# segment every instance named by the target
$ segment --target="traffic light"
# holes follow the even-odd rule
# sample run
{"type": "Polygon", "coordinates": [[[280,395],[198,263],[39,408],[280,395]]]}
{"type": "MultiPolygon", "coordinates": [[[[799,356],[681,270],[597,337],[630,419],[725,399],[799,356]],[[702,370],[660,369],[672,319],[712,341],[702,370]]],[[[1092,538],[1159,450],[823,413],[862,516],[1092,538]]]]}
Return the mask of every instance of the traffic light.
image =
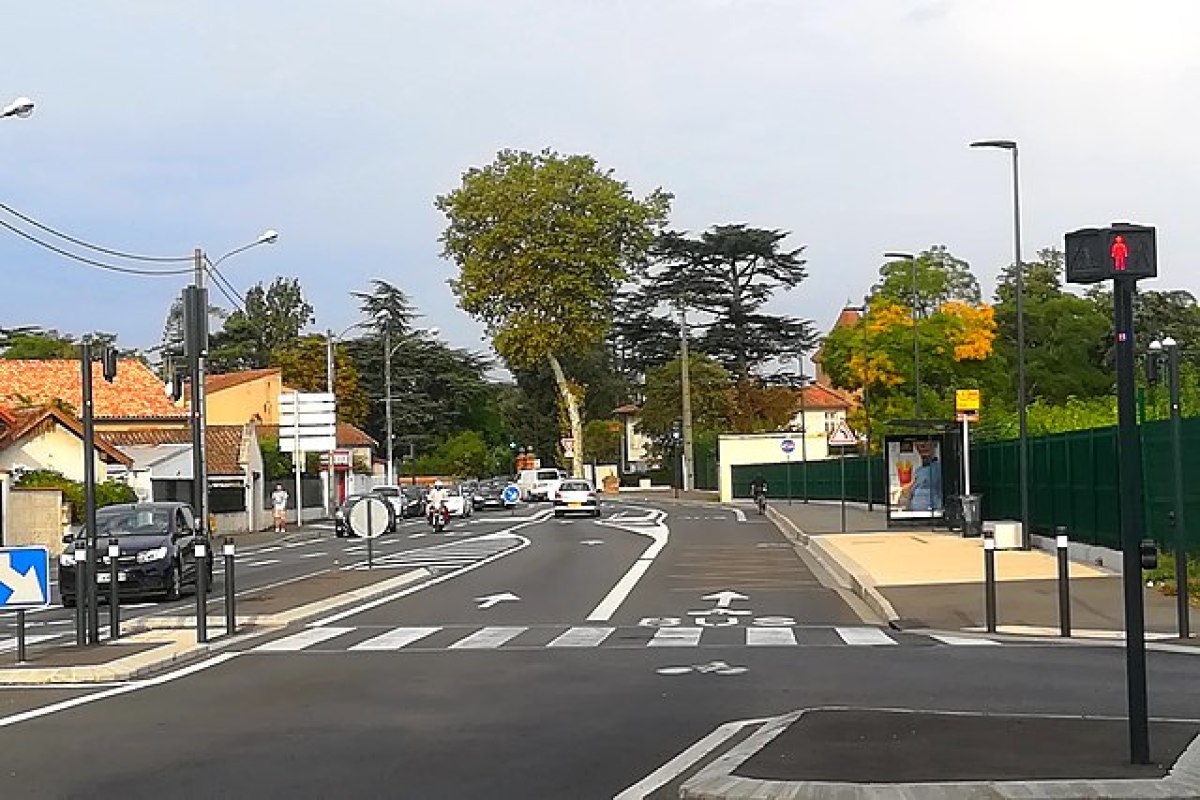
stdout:
{"type": "Polygon", "coordinates": [[[117,375],[118,361],[118,352],[116,348],[112,347],[106,347],[102,352],[101,356],[103,376],[107,382],[112,383],[117,375]]]}
{"type": "Polygon", "coordinates": [[[1157,384],[1160,378],[1160,374],[1161,366],[1159,353],[1152,351],[1146,355],[1146,361],[1145,365],[1147,385],[1153,386],[1157,384]]]}
{"type": "Polygon", "coordinates": [[[1158,552],[1157,543],[1152,539],[1142,539],[1139,544],[1139,553],[1142,570],[1153,570],[1158,568],[1158,552]]]}
{"type": "Polygon", "coordinates": [[[1115,222],[1109,228],[1085,228],[1066,234],[1066,278],[1069,283],[1087,284],[1120,277],[1139,279],[1157,277],[1156,232],[1154,227],[1115,222]]]}

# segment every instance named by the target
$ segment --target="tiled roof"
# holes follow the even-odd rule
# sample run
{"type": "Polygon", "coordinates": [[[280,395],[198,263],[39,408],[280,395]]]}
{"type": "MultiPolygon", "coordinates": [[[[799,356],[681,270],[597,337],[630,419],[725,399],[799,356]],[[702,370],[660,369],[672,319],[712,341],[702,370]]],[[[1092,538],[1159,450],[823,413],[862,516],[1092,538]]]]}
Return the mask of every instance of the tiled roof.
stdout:
{"type": "MultiPolygon", "coordinates": [[[[70,413],[51,406],[42,406],[17,409],[0,409],[0,450],[28,435],[36,435],[43,426],[50,428],[56,423],[71,431],[82,441],[84,436],[82,422],[70,413]]],[[[93,447],[100,452],[102,460],[108,463],[130,463],[130,458],[98,436],[93,447]]]]}
{"type": "Polygon", "coordinates": [[[856,404],[853,400],[837,390],[821,385],[811,385],[803,389],[803,397],[806,409],[841,409],[854,407],[856,404]]]}
{"type": "MultiPolygon", "coordinates": [[[[374,447],[377,443],[370,435],[350,423],[339,421],[337,425],[337,444],[339,448],[359,448],[374,447]]],[[[279,434],[279,425],[259,424],[260,437],[277,439],[279,434]]]]}
{"type": "MultiPolygon", "coordinates": [[[[211,425],[206,428],[206,452],[208,472],[213,475],[242,475],[241,463],[243,446],[244,426],[234,425],[211,425]]],[[[124,431],[105,431],[99,435],[116,447],[191,443],[191,433],[189,428],[147,428],[124,431]]]]}
{"type": "MultiPolygon", "coordinates": [[[[104,380],[100,362],[93,363],[93,383],[94,413],[97,418],[176,418],[186,416],[186,410],[176,407],[164,393],[164,385],[145,364],[135,359],[120,360],[114,383],[104,380]]],[[[80,364],[77,360],[54,359],[38,360],[0,359],[0,402],[15,407],[48,404],[60,399],[77,415],[82,413],[82,385],[80,364]]]]}
{"type": "Polygon", "coordinates": [[[244,383],[266,377],[276,376],[281,379],[281,370],[277,367],[218,374],[208,374],[205,378],[205,391],[210,394],[244,383]]]}

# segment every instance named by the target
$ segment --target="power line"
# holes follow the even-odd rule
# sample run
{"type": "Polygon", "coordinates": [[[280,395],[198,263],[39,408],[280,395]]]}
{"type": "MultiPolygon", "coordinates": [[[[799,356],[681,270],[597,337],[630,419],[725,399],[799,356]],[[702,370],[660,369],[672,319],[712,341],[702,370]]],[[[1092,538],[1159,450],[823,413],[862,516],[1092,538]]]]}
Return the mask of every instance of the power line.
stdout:
{"type": "Polygon", "coordinates": [[[213,285],[237,308],[245,312],[244,304],[235,288],[214,268],[206,267],[206,271],[212,279],[213,285]]]}
{"type": "Polygon", "coordinates": [[[190,261],[192,256],[165,257],[138,255],[107,248],[73,237],[36,220],[7,205],[0,203],[0,208],[33,226],[64,240],[85,248],[109,255],[130,260],[153,262],[159,262],[178,263],[190,261]]]}
{"type": "Polygon", "coordinates": [[[193,270],[189,268],[185,268],[165,270],[152,270],[114,265],[101,262],[76,254],[44,241],[0,219],[0,226],[46,249],[76,261],[105,270],[125,274],[157,277],[190,274],[193,270]]]}

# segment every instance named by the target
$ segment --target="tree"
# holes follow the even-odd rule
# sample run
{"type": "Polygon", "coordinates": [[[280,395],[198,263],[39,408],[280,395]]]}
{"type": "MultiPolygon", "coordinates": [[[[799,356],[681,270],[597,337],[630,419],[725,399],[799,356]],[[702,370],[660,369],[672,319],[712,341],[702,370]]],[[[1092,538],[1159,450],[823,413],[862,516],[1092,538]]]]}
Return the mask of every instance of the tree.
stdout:
{"type": "MultiPolygon", "coordinates": [[[[176,297],[170,307],[164,325],[163,333],[158,350],[161,361],[180,360],[185,357],[185,342],[184,317],[182,297],[176,297]]],[[[223,324],[228,315],[226,311],[215,305],[209,305],[210,328],[215,327],[212,323],[223,324]]]]}
{"type": "Polygon", "coordinates": [[[278,277],[266,288],[260,283],[250,288],[245,295],[245,307],[233,311],[225,321],[222,330],[211,337],[209,365],[213,372],[220,372],[264,368],[270,364],[272,353],[283,349],[294,341],[305,327],[313,321],[313,308],[304,298],[298,279],[278,277]]]}
{"type": "MultiPolygon", "coordinates": [[[[954,256],[944,245],[935,245],[917,255],[915,260],[917,316],[927,316],[946,302],[957,301],[977,305],[981,300],[979,285],[967,262],[954,256]]],[[[914,262],[905,259],[886,262],[880,269],[880,280],[872,287],[869,300],[873,302],[884,299],[911,309],[913,301],[913,276],[914,262]]]]}
{"type": "Polygon", "coordinates": [[[562,362],[602,342],[611,324],[615,295],[630,265],[643,260],[669,209],[670,196],[658,189],[639,201],[628,187],[586,155],[563,156],[546,149],[538,154],[505,150],[488,166],[467,170],[456,189],[437,198],[435,205],[449,220],[441,238],[444,255],[458,264],[459,276],[450,283],[463,309],[486,325],[495,349],[511,367],[527,369],[544,361],[550,366],[577,445],[574,469],[579,476],[584,461],[582,404],[586,388],[568,376],[562,362]]]}
{"type": "Polygon", "coordinates": [[[780,431],[787,428],[800,409],[800,398],[797,391],[789,387],[769,385],[756,380],[746,380],[738,383],[732,388],[730,398],[729,427],[733,433],[750,433],[780,431]]]}
{"type": "Polygon", "coordinates": [[[54,330],[44,331],[34,330],[15,333],[5,338],[3,355],[4,359],[78,359],[80,355],[77,342],[73,337],[54,330]]]}
{"type": "Polygon", "coordinates": [[[584,444],[592,459],[597,463],[612,463],[619,462],[623,423],[619,420],[607,419],[592,419],[586,425],[584,431],[584,444]]]}
{"type": "MultiPolygon", "coordinates": [[[[731,411],[731,392],[733,382],[728,370],[712,357],[699,353],[689,353],[689,378],[693,425],[695,431],[722,431],[727,426],[731,411]]],[[[682,393],[680,362],[679,357],[651,369],[646,374],[645,395],[638,424],[641,431],[649,437],[663,441],[670,435],[681,413],[682,393]]]]}
{"type": "Polygon", "coordinates": [[[717,358],[743,382],[749,378],[751,365],[810,349],[814,338],[811,322],[784,315],[767,314],[761,310],[778,290],[796,288],[806,277],[802,247],[787,251],[780,246],[788,232],[732,224],[715,226],[695,239],[674,231],[660,236],[655,245],[653,263],[643,273],[644,304],[684,307],[702,312],[700,317],[688,321],[697,338],[697,348],[717,358]]]}
{"type": "MultiPolygon", "coordinates": [[[[295,340],[289,345],[271,355],[271,365],[281,367],[283,382],[293,389],[309,392],[325,392],[328,386],[327,367],[327,342],[325,337],[317,335],[308,335],[295,340]]],[[[357,366],[347,353],[345,345],[337,345],[334,349],[334,393],[337,400],[338,418],[355,425],[363,425],[366,419],[369,407],[368,397],[360,386],[360,376],[357,366]]]]}

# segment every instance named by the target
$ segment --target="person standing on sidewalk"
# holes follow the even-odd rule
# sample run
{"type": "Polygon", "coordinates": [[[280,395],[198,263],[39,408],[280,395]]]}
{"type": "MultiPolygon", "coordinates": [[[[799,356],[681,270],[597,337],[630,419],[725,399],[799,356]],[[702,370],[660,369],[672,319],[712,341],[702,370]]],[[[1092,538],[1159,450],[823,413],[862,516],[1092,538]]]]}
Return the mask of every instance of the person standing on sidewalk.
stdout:
{"type": "Polygon", "coordinates": [[[277,484],[274,491],[271,496],[273,510],[274,524],[274,531],[277,533],[286,533],[286,516],[289,497],[287,491],[283,488],[282,484],[277,484]]]}

